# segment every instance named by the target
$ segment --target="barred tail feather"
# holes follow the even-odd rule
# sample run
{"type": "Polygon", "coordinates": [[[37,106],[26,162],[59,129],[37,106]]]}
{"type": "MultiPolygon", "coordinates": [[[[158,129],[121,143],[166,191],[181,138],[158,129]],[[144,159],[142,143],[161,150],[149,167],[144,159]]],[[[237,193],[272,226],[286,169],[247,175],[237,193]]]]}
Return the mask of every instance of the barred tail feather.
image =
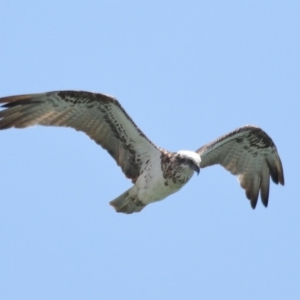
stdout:
{"type": "Polygon", "coordinates": [[[135,199],[135,197],[131,196],[130,195],[130,190],[133,188],[130,188],[118,197],[115,199],[109,202],[109,204],[115,208],[116,212],[120,212],[128,214],[130,214],[134,212],[140,212],[146,205],[135,199]]]}

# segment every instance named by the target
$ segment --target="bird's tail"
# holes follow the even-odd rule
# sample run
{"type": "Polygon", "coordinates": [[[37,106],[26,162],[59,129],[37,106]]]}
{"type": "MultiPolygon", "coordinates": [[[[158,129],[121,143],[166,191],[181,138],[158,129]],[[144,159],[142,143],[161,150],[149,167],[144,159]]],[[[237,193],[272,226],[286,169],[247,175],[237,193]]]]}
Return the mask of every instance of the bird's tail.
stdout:
{"type": "Polygon", "coordinates": [[[109,204],[115,208],[116,212],[120,212],[128,214],[130,214],[134,212],[140,212],[146,205],[136,199],[136,196],[134,196],[130,195],[130,190],[134,188],[135,187],[132,187],[115,199],[109,202],[109,204]]]}

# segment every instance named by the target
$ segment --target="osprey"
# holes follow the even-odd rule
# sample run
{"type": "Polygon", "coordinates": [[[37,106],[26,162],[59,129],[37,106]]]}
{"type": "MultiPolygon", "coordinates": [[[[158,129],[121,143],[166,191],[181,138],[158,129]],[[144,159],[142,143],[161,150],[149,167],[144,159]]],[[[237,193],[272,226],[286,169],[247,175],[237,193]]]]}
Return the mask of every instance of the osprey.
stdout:
{"type": "Polygon", "coordinates": [[[85,133],[98,144],[108,151],[127,177],[131,179],[134,185],[110,203],[117,212],[129,213],[140,212],[146,205],[163,199],[179,190],[188,182],[195,172],[199,174],[201,169],[218,163],[233,174],[238,176],[241,187],[246,190],[246,195],[253,209],[256,207],[259,192],[264,206],[268,206],[270,175],[274,183],[284,185],[284,178],[282,164],[275,145],[270,137],[260,128],[249,125],[237,129],[194,151],[183,150],[176,152],[169,152],[153,144],[136,125],[115,98],[103,94],[80,91],[55,91],[46,93],[12,96],[0,98],[4,110],[0,111],[0,129],[15,128],[23,128],[35,125],[56,126],[70,127],[85,133]]]}

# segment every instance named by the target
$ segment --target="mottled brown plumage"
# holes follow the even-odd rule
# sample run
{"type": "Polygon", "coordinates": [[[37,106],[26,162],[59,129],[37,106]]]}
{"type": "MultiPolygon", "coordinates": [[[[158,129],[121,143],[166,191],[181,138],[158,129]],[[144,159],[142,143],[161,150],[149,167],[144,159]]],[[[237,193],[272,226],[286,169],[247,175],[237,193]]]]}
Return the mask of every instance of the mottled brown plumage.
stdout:
{"type": "Polygon", "coordinates": [[[115,98],[103,94],[79,91],[59,91],[45,93],[14,96],[0,98],[0,103],[4,103],[4,110],[0,111],[0,129],[15,128],[23,128],[34,125],[57,126],[70,127],[85,133],[98,144],[107,150],[121,168],[124,173],[134,184],[131,188],[109,203],[119,212],[129,213],[141,211],[147,204],[163,199],[178,190],[189,181],[195,170],[198,174],[200,169],[215,164],[220,164],[233,174],[238,175],[241,185],[246,191],[246,195],[250,201],[253,209],[256,205],[259,192],[263,203],[267,207],[269,194],[269,176],[276,183],[284,184],[283,168],[275,145],[270,137],[261,129],[250,125],[238,129],[202,147],[195,152],[187,151],[170,152],[162,149],[152,143],[136,125],[115,98]]]}
{"type": "Polygon", "coordinates": [[[157,147],[148,140],[131,119],[115,98],[106,95],[87,92],[66,91],[37,94],[6,97],[0,99],[0,103],[6,103],[3,107],[8,109],[0,111],[0,129],[5,129],[13,127],[18,128],[23,128],[34,125],[71,127],[79,131],[83,131],[98,144],[108,151],[122,169],[126,176],[134,182],[139,175],[143,159],[152,151],[160,151],[157,147]],[[127,132],[131,132],[131,136],[127,136],[127,132]],[[139,146],[139,151],[136,147],[137,143],[139,146]]]}
{"type": "Polygon", "coordinates": [[[260,128],[252,126],[244,126],[200,148],[196,151],[201,157],[201,169],[215,164],[220,164],[233,174],[238,176],[242,188],[246,189],[246,197],[250,200],[252,208],[256,207],[259,192],[260,192],[262,203],[266,206],[268,205],[269,189],[269,180],[270,174],[274,183],[284,185],[284,178],[282,164],[275,145],[271,138],[260,128]]]}

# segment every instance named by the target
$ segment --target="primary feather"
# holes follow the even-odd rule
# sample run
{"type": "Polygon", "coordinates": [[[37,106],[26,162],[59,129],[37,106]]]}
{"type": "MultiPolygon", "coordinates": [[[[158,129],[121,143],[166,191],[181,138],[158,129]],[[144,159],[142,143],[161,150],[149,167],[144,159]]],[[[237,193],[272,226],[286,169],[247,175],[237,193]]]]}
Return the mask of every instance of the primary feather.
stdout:
{"type": "Polygon", "coordinates": [[[108,151],[127,177],[131,179],[134,186],[109,203],[119,212],[129,213],[141,211],[147,204],[163,199],[178,190],[189,181],[194,172],[211,165],[220,164],[233,174],[238,176],[241,185],[246,191],[246,196],[250,200],[252,208],[256,206],[259,192],[263,203],[267,207],[269,195],[269,177],[276,183],[284,184],[284,178],[282,164],[275,145],[270,137],[260,128],[249,125],[238,129],[200,148],[196,151],[187,151],[169,152],[153,144],[136,125],[115,98],[103,94],[80,91],[58,91],[46,93],[12,96],[0,98],[4,110],[0,111],[0,129],[21,128],[37,125],[70,127],[85,133],[98,144],[108,151]]]}

